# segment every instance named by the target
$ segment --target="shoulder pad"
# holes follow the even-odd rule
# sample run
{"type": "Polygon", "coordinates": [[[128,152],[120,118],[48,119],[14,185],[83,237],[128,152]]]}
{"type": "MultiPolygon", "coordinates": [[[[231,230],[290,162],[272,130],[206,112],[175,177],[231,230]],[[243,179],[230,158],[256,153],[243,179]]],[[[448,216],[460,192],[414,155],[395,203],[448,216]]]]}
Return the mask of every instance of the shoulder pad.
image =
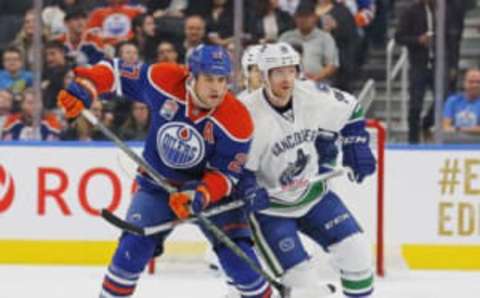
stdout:
{"type": "Polygon", "coordinates": [[[252,118],[246,107],[230,93],[227,93],[223,102],[210,117],[232,140],[243,142],[250,140],[252,136],[254,127],[252,118]]]}
{"type": "Polygon", "coordinates": [[[188,75],[188,72],[186,68],[180,65],[172,63],[159,63],[151,65],[148,71],[148,80],[151,85],[160,92],[168,96],[181,101],[184,101],[185,96],[186,92],[185,87],[185,81],[188,75]]]}

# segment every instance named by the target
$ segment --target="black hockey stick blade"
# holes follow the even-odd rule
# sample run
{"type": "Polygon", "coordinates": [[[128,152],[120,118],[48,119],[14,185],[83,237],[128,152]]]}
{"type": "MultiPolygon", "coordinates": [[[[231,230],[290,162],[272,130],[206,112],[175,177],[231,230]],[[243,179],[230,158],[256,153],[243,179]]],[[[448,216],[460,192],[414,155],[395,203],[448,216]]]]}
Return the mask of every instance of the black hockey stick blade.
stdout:
{"type": "Polygon", "coordinates": [[[272,286],[277,289],[279,293],[281,298],[290,298],[291,296],[291,288],[286,286],[282,284],[277,281],[272,281],[272,286]]]}
{"type": "Polygon", "coordinates": [[[328,283],[327,286],[331,293],[332,294],[336,293],[336,287],[332,284],[328,283]]]}
{"type": "Polygon", "coordinates": [[[144,229],[133,224],[127,222],[118,217],[108,210],[106,209],[102,209],[101,212],[101,216],[108,222],[116,227],[121,229],[121,230],[129,232],[133,234],[141,236],[145,236],[145,231],[144,229]]]}

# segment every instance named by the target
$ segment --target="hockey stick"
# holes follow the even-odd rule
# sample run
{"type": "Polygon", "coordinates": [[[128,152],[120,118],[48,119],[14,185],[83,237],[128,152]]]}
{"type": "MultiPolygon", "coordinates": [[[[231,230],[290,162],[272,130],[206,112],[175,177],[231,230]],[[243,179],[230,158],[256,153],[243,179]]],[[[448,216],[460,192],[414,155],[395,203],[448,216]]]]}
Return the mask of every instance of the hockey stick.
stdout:
{"type": "MultiPolygon", "coordinates": [[[[142,236],[149,236],[172,229],[175,225],[196,221],[195,217],[190,218],[182,221],[178,220],[168,222],[153,226],[145,227],[140,227],[130,223],[122,219],[105,209],[102,209],[102,217],[115,226],[125,231],[142,236]]],[[[204,216],[209,217],[223,213],[244,206],[244,201],[238,200],[204,211],[204,216]]],[[[338,169],[335,169],[330,172],[317,176],[311,180],[306,181],[305,184],[310,184],[328,180],[338,176],[343,175],[344,171],[343,167],[338,169]]],[[[275,190],[271,191],[270,196],[274,196],[289,190],[282,188],[276,188],[275,190]]]]}
{"type": "MultiPolygon", "coordinates": [[[[101,214],[104,219],[116,227],[124,231],[141,236],[149,236],[157,234],[162,232],[167,231],[173,228],[177,225],[196,221],[198,219],[196,217],[192,217],[185,220],[176,220],[149,227],[140,227],[136,225],[130,223],[122,219],[106,209],[102,209],[101,214]]],[[[209,217],[238,208],[244,206],[244,201],[237,200],[203,212],[203,216],[209,217]]]]}
{"type": "MultiPolygon", "coordinates": [[[[291,289],[278,282],[274,277],[264,270],[244,252],[221,230],[217,227],[207,218],[201,213],[196,214],[196,219],[220,241],[234,253],[245,262],[256,272],[262,276],[274,287],[278,290],[282,298],[289,298],[291,289]]],[[[147,172],[157,184],[164,188],[168,192],[174,192],[178,190],[176,188],[166,183],[163,177],[142,158],[138,155],[130,148],[107,127],[101,122],[88,110],[84,109],[81,114],[93,125],[97,128],[116,144],[120,147],[119,148],[147,172]]]]}

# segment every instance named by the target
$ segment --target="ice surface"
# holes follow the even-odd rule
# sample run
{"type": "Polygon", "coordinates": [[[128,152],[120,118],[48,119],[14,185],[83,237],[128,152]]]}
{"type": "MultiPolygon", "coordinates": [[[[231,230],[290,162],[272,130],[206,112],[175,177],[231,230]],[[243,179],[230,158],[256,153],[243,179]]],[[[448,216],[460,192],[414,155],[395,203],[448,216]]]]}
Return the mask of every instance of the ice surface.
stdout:
{"type": "MultiPolygon", "coordinates": [[[[0,266],[0,298],[96,298],[105,268],[95,267],[67,267],[59,266],[55,267],[0,266]]],[[[377,283],[377,289],[375,297],[388,298],[480,298],[480,272],[431,272],[421,271],[411,272],[403,271],[396,273],[392,272],[384,279],[379,279],[377,283]]],[[[143,275],[135,297],[148,298],[222,298],[226,291],[222,279],[204,271],[189,273],[185,272],[164,270],[155,275],[143,275]]],[[[343,296],[339,294],[331,297],[339,298],[343,296]]]]}

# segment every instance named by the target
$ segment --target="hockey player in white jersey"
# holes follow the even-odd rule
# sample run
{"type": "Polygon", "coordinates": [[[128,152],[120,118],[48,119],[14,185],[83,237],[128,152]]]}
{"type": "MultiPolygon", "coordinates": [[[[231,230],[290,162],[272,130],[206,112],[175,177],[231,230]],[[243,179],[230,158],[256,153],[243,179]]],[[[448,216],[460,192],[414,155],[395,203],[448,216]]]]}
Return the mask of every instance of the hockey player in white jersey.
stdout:
{"type": "Polygon", "coordinates": [[[270,198],[271,207],[251,215],[251,221],[257,247],[271,269],[285,284],[293,289],[292,297],[313,298],[324,297],[324,287],[317,276],[318,270],[313,265],[299,237],[300,232],[309,237],[331,255],[334,264],[339,273],[344,295],[348,297],[371,297],[374,281],[370,248],[360,227],[354,217],[336,194],[330,190],[327,182],[307,183],[314,177],[329,170],[336,161],[339,146],[343,152],[342,159],[343,166],[350,168],[355,182],[360,183],[368,176],[375,172],[376,163],[368,144],[369,136],[366,130],[362,109],[353,96],[327,86],[319,89],[309,84],[304,84],[297,80],[300,69],[300,57],[287,43],[265,45],[259,56],[258,63],[264,79],[264,87],[254,92],[246,98],[245,102],[253,117],[255,125],[254,137],[246,168],[252,173],[242,178],[240,185],[256,178],[259,184],[268,191],[282,186],[286,192],[270,198]]]}
{"type": "Polygon", "coordinates": [[[242,100],[250,94],[256,90],[262,87],[263,82],[261,74],[257,64],[257,59],[261,49],[264,45],[251,45],[245,49],[241,61],[242,70],[242,74],[244,79],[245,89],[236,96],[241,100],[242,100]]]}

